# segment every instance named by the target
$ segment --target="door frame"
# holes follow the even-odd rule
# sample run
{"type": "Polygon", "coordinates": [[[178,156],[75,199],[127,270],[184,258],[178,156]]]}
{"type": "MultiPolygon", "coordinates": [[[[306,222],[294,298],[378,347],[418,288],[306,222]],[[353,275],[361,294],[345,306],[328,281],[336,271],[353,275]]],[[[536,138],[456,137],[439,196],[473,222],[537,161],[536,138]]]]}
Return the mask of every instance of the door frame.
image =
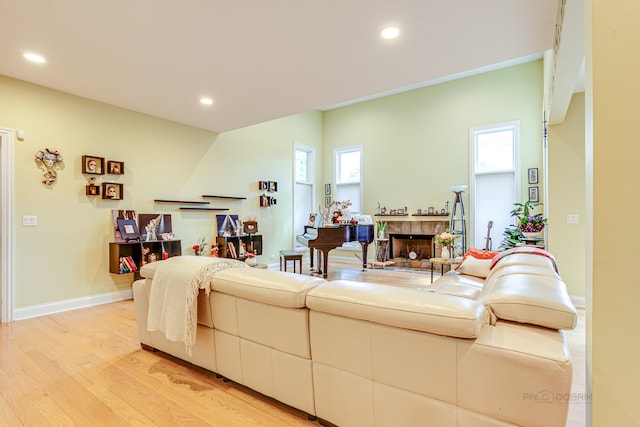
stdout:
{"type": "Polygon", "coordinates": [[[1,289],[0,300],[0,323],[13,322],[14,312],[14,285],[15,281],[14,274],[14,131],[10,129],[0,128],[0,247],[0,285],[1,289]]]}

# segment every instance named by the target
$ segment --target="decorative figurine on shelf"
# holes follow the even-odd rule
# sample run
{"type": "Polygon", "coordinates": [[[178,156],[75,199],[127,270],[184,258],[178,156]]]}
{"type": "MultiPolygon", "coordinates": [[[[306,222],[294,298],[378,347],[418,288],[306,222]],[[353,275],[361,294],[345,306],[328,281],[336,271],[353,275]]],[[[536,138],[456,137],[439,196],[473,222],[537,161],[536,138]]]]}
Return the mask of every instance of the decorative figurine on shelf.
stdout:
{"type": "Polygon", "coordinates": [[[196,244],[192,247],[196,256],[203,255],[204,251],[205,248],[207,244],[204,237],[201,237],[196,244]]]}
{"type": "Polygon", "coordinates": [[[57,180],[57,173],[55,169],[59,167],[59,164],[63,162],[63,158],[59,152],[55,149],[51,148],[47,148],[43,151],[39,151],[36,155],[36,160],[42,164],[46,170],[42,183],[48,186],[53,185],[57,180]]]}
{"type": "Polygon", "coordinates": [[[150,248],[148,247],[144,247],[143,245],[142,251],[141,266],[146,264],[148,261],[147,262],[147,257],[150,251],[150,248]]]}
{"type": "Polygon", "coordinates": [[[217,246],[213,246],[211,250],[211,257],[219,257],[219,248],[217,246]]]}

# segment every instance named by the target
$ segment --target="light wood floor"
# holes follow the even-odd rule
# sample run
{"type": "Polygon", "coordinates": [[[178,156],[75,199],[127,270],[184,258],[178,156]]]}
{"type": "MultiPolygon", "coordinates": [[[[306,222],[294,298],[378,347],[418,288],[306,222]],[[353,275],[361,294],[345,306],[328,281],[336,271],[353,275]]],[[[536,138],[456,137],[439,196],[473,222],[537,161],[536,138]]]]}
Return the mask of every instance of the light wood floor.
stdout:
{"type": "MultiPolygon", "coordinates": [[[[224,382],[212,373],[183,363],[169,356],[140,349],[137,337],[133,301],[114,303],[0,325],[0,426],[187,426],[318,426],[318,421],[310,422],[305,414],[232,382],[224,382]]],[[[356,267],[335,262],[330,265],[329,279],[361,280],[394,284],[400,286],[418,286],[430,283],[430,275],[376,270],[361,271],[356,267]]],[[[574,393],[584,393],[584,312],[580,311],[580,327],[566,334],[574,362],[574,393]]],[[[571,404],[568,426],[584,426],[584,401],[571,404]]]]}

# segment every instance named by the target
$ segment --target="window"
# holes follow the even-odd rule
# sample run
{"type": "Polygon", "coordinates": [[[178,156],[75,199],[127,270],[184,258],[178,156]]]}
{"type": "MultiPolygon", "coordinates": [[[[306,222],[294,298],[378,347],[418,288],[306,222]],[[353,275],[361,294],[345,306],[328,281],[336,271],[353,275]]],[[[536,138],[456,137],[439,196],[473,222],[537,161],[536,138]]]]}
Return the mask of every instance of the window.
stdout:
{"type": "Polygon", "coordinates": [[[478,248],[485,248],[489,222],[493,223],[491,230],[491,249],[496,250],[503,238],[503,230],[513,223],[510,213],[513,208],[513,204],[519,199],[519,156],[520,124],[516,121],[471,129],[471,190],[470,194],[472,218],[470,237],[470,246],[478,248]]]}
{"type": "Polygon", "coordinates": [[[293,223],[294,246],[302,246],[295,241],[295,236],[303,233],[310,214],[316,210],[314,202],[315,162],[315,152],[313,148],[303,146],[299,144],[295,144],[294,149],[294,187],[293,204],[294,208],[293,223]]]}
{"type": "Polygon", "coordinates": [[[335,192],[333,200],[340,201],[350,200],[352,204],[349,208],[351,213],[361,212],[362,201],[361,196],[362,192],[361,187],[361,156],[362,152],[361,148],[336,149],[335,156],[335,192]]]}

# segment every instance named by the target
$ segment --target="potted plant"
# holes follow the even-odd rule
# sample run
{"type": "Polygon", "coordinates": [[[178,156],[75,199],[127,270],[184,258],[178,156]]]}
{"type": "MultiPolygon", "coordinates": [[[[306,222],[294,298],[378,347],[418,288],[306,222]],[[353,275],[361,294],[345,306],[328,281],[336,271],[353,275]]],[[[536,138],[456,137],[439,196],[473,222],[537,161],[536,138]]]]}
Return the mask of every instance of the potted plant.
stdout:
{"type": "Polygon", "coordinates": [[[505,238],[500,246],[501,249],[509,249],[514,247],[525,239],[526,236],[531,237],[542,231],[547,223],[547,219],[541,214],[535,214],[532,212],[536,207],[541,205],[541,203],[533,202],[530,199],[523,203],[514,203],[515,208],[509,214],[516,219],[515,224],[506,228],[503,234],[505,238]]]}
{"type": "Polygon", "coordinates": [[[383,239],[385,238],[385,233],[387,226],[387,222],[385,221],[376,221],[378,233],[378,238],[383,239]]]}

